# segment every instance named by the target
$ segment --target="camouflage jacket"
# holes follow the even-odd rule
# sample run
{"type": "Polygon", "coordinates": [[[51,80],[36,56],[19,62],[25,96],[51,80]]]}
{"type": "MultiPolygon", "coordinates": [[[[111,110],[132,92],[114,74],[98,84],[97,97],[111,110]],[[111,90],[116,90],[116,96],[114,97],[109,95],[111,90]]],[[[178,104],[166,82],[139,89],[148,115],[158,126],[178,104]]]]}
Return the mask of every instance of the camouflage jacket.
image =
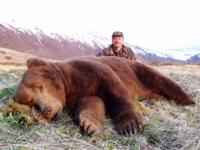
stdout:
{"type": "Polygon", "coordinates": [[[102,50],[102,52],[101,52],[96,56],[115,56],[124,57],[128,59],[135,60],[136,60],[136,58],[132,50],[130,50],[132,49],[128,47],[123,45],[122,48],[118,53],[114,52],[113,47],[113,45],[110,45],[109,47],[102,50]]]}

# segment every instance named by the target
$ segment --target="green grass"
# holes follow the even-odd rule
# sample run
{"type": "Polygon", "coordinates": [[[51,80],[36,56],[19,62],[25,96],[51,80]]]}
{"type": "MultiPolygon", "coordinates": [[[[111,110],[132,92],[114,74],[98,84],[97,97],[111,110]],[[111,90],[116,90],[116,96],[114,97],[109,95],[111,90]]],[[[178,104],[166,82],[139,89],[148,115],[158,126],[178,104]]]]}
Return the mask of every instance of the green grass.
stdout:
{"type": "Polygon", "coordinates": [[[0,100],[5,103],[8,99],[8,97],[15,93],[17,89],[17,85],[13,85],[15,86],[8,87],[1,90],[0,91],[0,100]]]}
{"type": "Polygon", "coordinates": [[[145,130],[144,133],[143,133],[149,143],[155,146],[159,145],[161,143],[159,137],[158,133],[156,131],[152,130],[148,129],[150,130],[145,130]]]}
{"type": "Polygon", "coordinates": [[[136,145],[137,142],[134,136],[129,136],[125,137],[127,136],[122,136],[120,139],[120,143],[123,145],[136,145]]]}
{"type": "Polygon", "coordinates": [[[17,130],[20,129],[20,123],[19,125],[20,119],[18,115],[7,115],[9,116],[5,117],[5,119],[13,130],[17,130]]]}
{"type": "Polygon", "coordinates": [[[198,115],[200,115],[195,113],[197,112],[194,112],[191,110],[187,108],[183,107],[181,109],[185,114],[184,118],[187,122],[190,126],[191,125],[195,126],[199,125],[200,121],[200,119],[198,115]]]}
{"type": "Polygon", "coordinates": [[[148,124],[148,125],[145,129],[143,133],[144,137],[146,137],[147,140],[151,145],[156,146],[160,144],[161,142],[159,138],[159,133],[158,128],[160,127],[164,120],[162,119],[156,118],[152,118],[148,124]]]}
{"type": "Polygon", "coordinates": [[[24,132],[29,131],[29,129],[33,128],[34,125],[31,125],[31,126],[27,124],[19,114],[6,114],[2,112],[0,112],[0,123],[5,124],[11,129],[14,130],[18,131],[20,130],[24,132]]]}
{"type": "Polygon", "coordinates": [[[0,122],[3,123],[7,123],[11,129],[16,130],[20,129],[20,118],[17,114],[11,115],[7,115],[7,116],[2,114],[1,112],[0,114],[0,122]]]}
{"type": "MultiPolygon", "coordinates": [[[[20,118],[18,114],[5,114],[5,108],[7,107],[1,108],[2,110],[0,112],[0,122],[3,123],[7,123],[11,129],[16,130],[20,129],[20,118]]],[[[15,84],[14,86],[8,87],[0,90],[0,99],[1,103],[7,104],[10,96],[14,93],[16,92],[17,87],[15,84]]]]}

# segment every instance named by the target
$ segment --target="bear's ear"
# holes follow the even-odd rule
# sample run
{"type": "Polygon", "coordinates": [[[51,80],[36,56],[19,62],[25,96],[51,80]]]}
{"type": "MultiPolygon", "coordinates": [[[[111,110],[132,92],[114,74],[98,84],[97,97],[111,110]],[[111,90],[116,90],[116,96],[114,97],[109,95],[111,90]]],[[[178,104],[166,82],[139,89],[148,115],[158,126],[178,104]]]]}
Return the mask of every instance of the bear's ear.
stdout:
{"type": "Polygon", "coordinates": [[[38,58],[29,58],[26,63],[28,68],[30,68],[34,66],[43,66],[47,63],[43,60],[38,58]]]}

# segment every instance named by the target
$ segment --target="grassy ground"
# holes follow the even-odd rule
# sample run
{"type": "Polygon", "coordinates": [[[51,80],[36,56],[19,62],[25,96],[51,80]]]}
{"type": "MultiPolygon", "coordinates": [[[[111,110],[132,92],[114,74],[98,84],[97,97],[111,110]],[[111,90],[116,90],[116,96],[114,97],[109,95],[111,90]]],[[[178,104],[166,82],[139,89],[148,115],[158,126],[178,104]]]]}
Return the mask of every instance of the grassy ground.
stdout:
{"type": "Polygon", "coordinates": [[[46,125],[37,125],[29,127],[20,125],[18,116],[14,115],[4,116],[5,108],[8,101],[8,97],[16,90],[16,86],[21,78],[25,68],[20,68],[0,67],[0,149],[13,149],[11,150],[20,149],[53,149],[51,150],[68,149],[92,149],[90,150],[101,149],[110,150],[117,149],[152,150],[166,150],[171,149],[196,150],[200,149],[200,66],[181,65],[183,66],[164,66],[154,67],[156,68],[176,81],[192,96],[197,105],[193,107],[185,107],[174,105],[176,104],[163,101],[158,102],[150,101],[144,101],[145,105],[152,111],[146,118],[148,121],[148,125],[143,133],[139,135],[121,136],[114,131],[110,120],[108,118],[105,124],[103,133],[97,137],[89,137],[81,134],[78,127],[70,120],[70,118],[65,111],[62,116],[62,117],[46,125]]]}

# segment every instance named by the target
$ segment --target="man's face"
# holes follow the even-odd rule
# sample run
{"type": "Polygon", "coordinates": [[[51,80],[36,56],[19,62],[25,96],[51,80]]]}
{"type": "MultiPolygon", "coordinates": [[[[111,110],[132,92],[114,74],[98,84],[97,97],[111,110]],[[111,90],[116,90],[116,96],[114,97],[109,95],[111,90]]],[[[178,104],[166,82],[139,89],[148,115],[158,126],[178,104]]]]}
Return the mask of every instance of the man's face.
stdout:
{"type": "Polygon", "coordinates": [[[123,42],[123,37],[112,37],[112,45],[113,43],[114,47],[119,48],[122,46],[123,42]]]}

